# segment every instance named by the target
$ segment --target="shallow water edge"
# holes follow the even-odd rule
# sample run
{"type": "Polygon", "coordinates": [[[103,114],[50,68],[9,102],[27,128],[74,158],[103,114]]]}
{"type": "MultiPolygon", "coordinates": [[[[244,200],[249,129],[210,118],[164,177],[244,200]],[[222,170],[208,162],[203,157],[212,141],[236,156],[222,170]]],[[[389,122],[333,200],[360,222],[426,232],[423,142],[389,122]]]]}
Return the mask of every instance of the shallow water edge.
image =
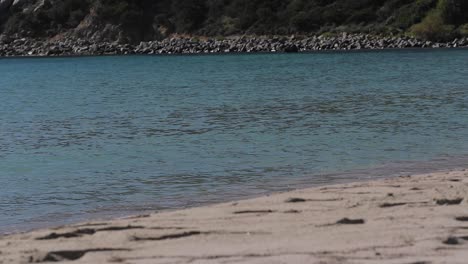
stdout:
{"type": "Polygon", "coordinates": [[[308,178],[303,178],[299,180],[283,181],[278,182],[276,186],[271,186],[271,190],[249,195],[222,197],[211,201],[197,202],[180,207],[170,208],[159,208],[155,206],[148,205],[134,208],[124,207],[109,207],[98,210],[88,212],[81,215],[69,218],[65,221],[50,223],[45,219],[36,219],[34,223],[12,227],[4,227],[0,226],[0,236],[29,232],[40,229],[49,228],[54,228],[69,225],[94,221],[106,221],[114,219],[127,218],[132,218],[137,216],[205,206],[229,202],[234,202],[267,196],[290,191],[310,188],[371,181],[401,177],[407,177],[424,174],[468,170],[468,155],[450,156],[446,155],[427,161],[400,161],[366,168],[312,175],[308,178]]]}

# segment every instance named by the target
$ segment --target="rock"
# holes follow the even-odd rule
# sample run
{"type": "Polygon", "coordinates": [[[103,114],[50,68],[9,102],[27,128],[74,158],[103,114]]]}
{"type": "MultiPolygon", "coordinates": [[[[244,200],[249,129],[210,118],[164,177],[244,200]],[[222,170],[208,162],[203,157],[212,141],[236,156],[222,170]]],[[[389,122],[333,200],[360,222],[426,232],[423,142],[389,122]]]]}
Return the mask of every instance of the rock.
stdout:
{"type": "Polygon", "coordinates": [[[338,50],[371,49],[422,47],[464,47],[468,45],[468,38],[457,39],[446,43],[436,43],[409,38],[383,37],[360,34],[342,34],[336,37],[324,36],[298,37],[291,38],[285,37],[229,37],[223,40],[211,39],[201,40],[193,38],[176,38],[153,41],[141,42],[135,45],[103,42],[96,39],[75,39],[67,38],[57,41],[50,41],[39,39],[29,39],[16,36],[0,36],[0,56],[41,56],[48,55],[52,56],[75,55],[132,54],[171,54],[226,53],[249,52],[299,52],[319,50],[338,50]]]}
{"type": "Polygon", "coordinates": [[[11,6],[13,4],[14,0],[0,0],[0,14],[7,11],[11,6]]]}
{"type": "Polygon", "coordinates": [[[284,48],[284,52],[291,53],[295,53],[299,52],[299,48],[294,44],[290,44],[292,45],[289,45],[284,48]]]}

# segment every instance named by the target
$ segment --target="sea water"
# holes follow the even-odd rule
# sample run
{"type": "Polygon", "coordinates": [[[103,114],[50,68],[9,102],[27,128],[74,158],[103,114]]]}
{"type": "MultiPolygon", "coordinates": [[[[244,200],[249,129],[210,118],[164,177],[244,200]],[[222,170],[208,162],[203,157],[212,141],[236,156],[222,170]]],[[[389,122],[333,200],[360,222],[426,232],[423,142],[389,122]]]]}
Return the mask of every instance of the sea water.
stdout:
{"type": "Polygon", "coordinates": [[[464,158],[468,153],[468,50],[401,50],[373,52],[331,52],[299,54],[220,55],[216,56],[148,56],[0,59],[0,234],[90,219],[131,214],[144,211],[186,207],[254,196],[270,192],[312,185],[385,176],[384,169],[390,167],[393,174],[415,172],[432,164],[431,170],[443,167],[455,160],[461,165],[468,164],[464,158]]]}

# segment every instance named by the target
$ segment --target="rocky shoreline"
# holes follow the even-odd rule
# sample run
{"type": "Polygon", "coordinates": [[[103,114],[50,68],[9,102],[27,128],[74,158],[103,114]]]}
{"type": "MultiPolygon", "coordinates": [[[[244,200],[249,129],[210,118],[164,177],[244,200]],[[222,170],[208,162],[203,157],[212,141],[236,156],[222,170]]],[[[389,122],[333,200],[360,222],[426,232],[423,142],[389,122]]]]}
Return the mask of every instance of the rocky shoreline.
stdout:
{"type": "Polygon", "coordinates": [[[390,37],[362,34],[348,34],[344,33],[337,35],[305,36],[280,36],[268,37],[238,36],[222,38],[174,37],[159,41],[142,42],[136,45],[111,42],[96,42],[80,39],[50,40],[0,37],[0,57],[35,56],[71,56],[94,55],[167,54],[191,54],[224,53],[287,52],[305,52],[327,50],[358,50],[381,49],[428,48],[457,48],[468,47],[468,37],[458,39],[448,42],[441,43],[415,39],[410,37],[390,37]]]}

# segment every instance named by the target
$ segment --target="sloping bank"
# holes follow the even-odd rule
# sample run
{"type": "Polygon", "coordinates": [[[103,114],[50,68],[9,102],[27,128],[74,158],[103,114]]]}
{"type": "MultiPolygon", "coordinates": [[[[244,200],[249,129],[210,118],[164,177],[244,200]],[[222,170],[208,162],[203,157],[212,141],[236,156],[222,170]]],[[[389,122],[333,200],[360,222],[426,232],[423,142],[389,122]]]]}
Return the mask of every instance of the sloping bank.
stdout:
{"type": "Polygon", "coordinates": [[[78,263],[279,263],[465,263],[468,256],[468,171],[458,170],[374,181],[322,187],[277,194],[266,197],[197,208],[133,217],[111,221],[92,222],[8,236],[0,238],[0,263],[35,263],[72,261],[78,263]]]}

